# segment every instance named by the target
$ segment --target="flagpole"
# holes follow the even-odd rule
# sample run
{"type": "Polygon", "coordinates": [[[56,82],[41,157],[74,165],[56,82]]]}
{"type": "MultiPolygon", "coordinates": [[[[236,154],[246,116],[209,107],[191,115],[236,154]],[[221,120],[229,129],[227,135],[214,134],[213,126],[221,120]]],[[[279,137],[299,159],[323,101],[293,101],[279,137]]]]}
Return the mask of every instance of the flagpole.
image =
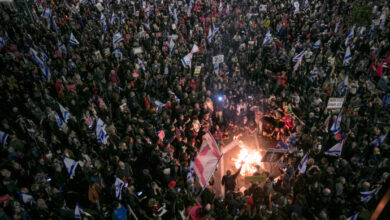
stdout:
{"type": "Polygon", "coordinates": [[[202,193],[203,193],[205,189],[208,185],[209,181],[210,181],[211,177],[213,177],[214,174],[223,155],[222,153],[221,155],[217,162],[213,171],[213,173],[208,179],[205,186],[204,186],[198,196],[199,197],[200,197],[202,193]]]}

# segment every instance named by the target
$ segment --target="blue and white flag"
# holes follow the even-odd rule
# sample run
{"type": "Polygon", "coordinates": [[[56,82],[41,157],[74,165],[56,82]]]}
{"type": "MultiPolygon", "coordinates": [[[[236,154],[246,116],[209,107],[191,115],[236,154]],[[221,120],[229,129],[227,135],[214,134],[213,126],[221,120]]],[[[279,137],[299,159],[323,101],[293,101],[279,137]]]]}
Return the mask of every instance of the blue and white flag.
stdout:
{"type": "Polygon", "coordinates": [[[58,40],[57,41],[57,46],[59,51],[60,49],[61,53],[67,54],[67,50],[65,45],[63,44],[58,40]]]}
{"type": "Polygon", "coordinates": [[[106,19],[103,13],[101,13],[100,18],[100,22],[104,23],[106,19]]]}
{"type": "Polygon", "coordinates": [[[376,189],[369,191],[365,192],[361,192],[361,199],[363,202],[367,202],[369,201],[379,192],[380,188],[376,188],[376,189]]]}
{"type": "Polygon", "coordinates": [[[218,72],[219,70],[219,63],[215,63],[213,68],[213,72],[214,74],[218,72]]]}
{"type": "Polygon", "coordinates": [[[350,64],[350,61],[352,57],[349,45],[346,50],[343,62],[343,66],[346,66],[350,64]]]}
{"type": "Polygon", "coordinates": [[[115,196],[117,200],[121,200],[121,195],[122,189],[124,185],[124,182],[120,179],[117,177],[115,177],[115,196]]]}
{"type": "Polygon", "coordinates": [[[67,122],[71,117],[71,115],[68,110],[66,110],[60,103],[59,106],[61,112],[63,120],[64,118],[65,123],[67,123],[67,122]]]}
{"type": "Polygon", "coordinates": [[[213,25],[213,29],[212,32],[210,27],[209,30],[209,34],[207,38],[207,39],[210,44],[212,39],[213,39],[217,32],[219,28],[219,25],[216,23],[214,23],[213,25]]]}
{"type": "Polygon", "coordinates": [[[48,61],[48,56],[46,55],[42,49],[40,49],[40,53],[42,58],[42,61],[46,63],[47,59],[48,61]]]}
{"type": "Polygon", "coordinates": [[[176,7],[173,12],[173,15],[175,24],[179,23],[178,22],[178,13],[176,7]]]}
{"type": "Polygon", "coordinates": [[[35,201],[33,197],[34,196],[32,196],[28,194],[26,194],[19,192],[18,194],[23,202],[24,203],[30,203],[30,204],[34,202],[35,201]]]}
{"type": "Polygon", "coordinates": [[[92,4],[95,5],[96,4],[96,0],[91,0],[92,4]]]}
{"type": "Polygon", "coordinates": [[[173,39],[170,37],[168,39],[168,44],[170,53],[172,54],[175,48],[175,44],[173,39]]]}
{"type": "Polygon", "coordinates": [[[42,12],[41,17],[48,19],[50,18],[52,14],[52,10],[49,8],[43,8],[42,12]]]}
{"type": "Polygon", "coordinates": [[[230,5],[228,4],[226,5],[226,9],[225,13],[228,15],[230,12],[230,5]]]}
{"type": "Polygon", "coordinates": [[[54,115],[55,118],[58,126],[60,130],[61,130],[64,123],[62,119],[61,119],[57,113],[58,112],[52,111],[51,114],[54,115]]]}
{"type": "Polygon", "coordinates": [[[313,48],[319,48],[321,43],[321,40],[320,39],[318,40],[313,44],[313,48]]]}
{"type": "Polygon", "coordinates": [[[71,31],[69,42],[71,43],[69,44],[75,45],[79,45],[79,42],[75,37],[71,31]]]}
{"type": "Polygon", "coordinates": [[[188,172],[187,171],[187,175],[186,177],[187,181],[194,177],[194,162],[195,161],[191,160],[188,172]]]}
{"type": "Polygon", "coordinates": [[[119,42],[123,41],[123,38],[120,32],[118,31],[117,30],[114,34],[113,39],[113,44],[115,48],[116,46],[119,42]]]}
{"type": "Polygon", "coordinates": [[[331,132],[334,134],[336,134],[340,132],[341,130],[341,129],[342,113],[340,112],[337,117],[333,123],[331,127],[331,132]]]}
{"type": "Polygon", "coordinates": [[[147,30],[150,30],[150,26],[149,17],[146,22],[145,26],[147,30]]]}
{"type": "Polygon", "coordinates": [[[219,13],[222,13],[223,9],[222,1],[221,0],[218,8],[219,13]]]}
{"type": "Polygon", "coordinates": [[[150,5],[149,3],[145,10],[147,17],[151,16],[150,15],[151,10],[150,5]]]}
{"type": "Polygon", "coordinates": [[[343,92],[348,88],[349,75],[348,71],[345,76],[344,80],[340,88],[339,89],[339,93],[340,95],[344,93],[343,92]]]}
{"type": "Polygon", "coordinates": [[[106,145],[108,140],[109,136],[105,130],[105,126],[106,126],[104,122],[99,118],[97,118],[96,121],[96,131],[97,139],[98,143],[106,145]]]}
{"type": "Polygon", "coordinates": [[[316,71],[312,71],[314,72],[311,72],[309,78],[312,83],[314,82],[318,75],[316,71]]]}
{"type": "Polygon", "coordinates": [[[6,133],[2,131],[0,131],[0,139],[1,137],[0,142],[0,144],[4,147],[6,147],[7,142],[6,144],[6,142],[9,135],[6,133]]]}
{"type": "Polygon", "coordinates": [[[270,30],[268,29],[263,42],[263,46],[267,45],[269,42],[270,44],[271,38],[270,30]]]}
{"type": "Polygon", "coordinates": [[[165,107],[165,104],[158,100],[155,100],[154,103],[156,105],[156,109],[157,111],[162,108],[165,107]]]}
{"type": "Polygon", "coordinates": [[[30,54],[35,63],[37,64],[45,76],[45,78],[49,80],[51,76],[50,68],[44,64],[44,63],[40,58],[38,52],[31,48],[30,49],[30,54]]]}
{"type": "Polygon", "coordinates": [[[340,156],[342,152],[343,145],[345,141],[346,140],[342,140],[342,141],[336,144],[332,147],[329,150],[325,151],[325,155],[336,156],[340,156]]]}
{"type": "Polygon", "coordinates": [[[186,56],[181,59],[181,61],[184,67],[187,67],[185,66],[191,67],[192,53],[187,54],[186,56]]]}
{"type": "Polygon", "coordinates": [[[63,157],[63,161],[67,170],[68,173],[71,178],[72,178],[75,176],[75,172],[77,165],[78,167],[79,162],[69,158],[65,157],[63,157]]]}
{"type": "Polygon", "coordinates": [[[305,55],[305,50],[302,50],[298,55],[293,58],[293,62],[298,62],[298,61],[302,56],[303,58],[304,53],[305,55]]]}
{"type": "Polygon", "coordinates": [[[146,70],[146,69],[144,64],[141,58],[139,57],[137,57],[138,61],[138,63],[140,67],[145,74],[146,70]]]}
{"type": "Polygon", "coordinates": [[[125,24],[125,17],[123,12],[121,12],[120,24],[122,25],[125,24]]]}
{"type": "Polygon", "coordinates": [[[74,218],[81,218],[82,215],[87,216],[92,216],[88,213],[83,211],[77,202],[76,205],[74,214],[74,218]]]}
{"type": "Polygon", "coordinates": [[[352,39],[354,38],[354,28],[356,27],[352,27],[352,28],[348,34],[346,39],[345,42],[345,46],[347,46],[348,42],[352,39]]]}
{"type": "Polygon", "coordinates": [[[121,59],[123,55],[121,51],[117,48],[114,48],[113,54],[114,52],[115,56],[115,57],[121,59]]]}
{"type": "Polygon", "coordinates": [[[336,24],[335,28],[334,33],[337,33],[339,29],[340,24],[340,20],[338,20],[338,22],[336,24]]]}
{"type": "Polygon", "coordinates": [[[113,11],[110,21],[110,25],[114,25],[115,23],[115,21],[116,17],[114,12],[113,11]]]}
{"type": "Polygon", "coordinates": [[[366,29],[366,28],[364,25],[360,30],[359,34],[360,32],[360,39],[364,39],[365,35],[364,33],[366,29]]]}
{"type": "Polygon", "coordinates": [[[210,42],[211,44],[211,41],[213,37],[213,33],[210,25],[208,32],[207,40],[209,44],[210,42]]]}
{"type": "Polygon", "coordinates": [[[381,146],[386,138],[387,137],[387,133],[385,134],[380,136],[369,144],[371,146],[381,146]]]}
{"type": "Polygon", "coordinates": [[[106,31],[107,31],[108,25],[105,20],[103,23],[103,30],[106,31]]]}
{"type": "Polygon", "coordinates": [[[282,141],[279,141],[277,145],[278,147],[288,150],[288,145],[282,141]]]}
{"type": "Polygon", "coordinates": [[[308,6],[309,8],[309,4],[308,0],[305,0],[304,6],[305,10],[308,6]]]}
{"type": "Polygon", "coordinates": [[[58,29],[59,31],[55,18],[55,16],[52,16],[52,20],[53,28],[54,29],[56,33],[58,33],[58,29]]]}
{"type": "Polygon", "coordinates": [[[298,169],[300,174],[305,174],[307,168],[308,156],[309,156],[307,152],[300,162],[298,166],[298,169]]]}
{"type": "Polygon", "coordinates": [[[349,217],[349,218],[346,219],[348,220],[357,220],[357,218],[359,214],[360,213],[358,213],[354,214],[354,215],[349,217]]]}

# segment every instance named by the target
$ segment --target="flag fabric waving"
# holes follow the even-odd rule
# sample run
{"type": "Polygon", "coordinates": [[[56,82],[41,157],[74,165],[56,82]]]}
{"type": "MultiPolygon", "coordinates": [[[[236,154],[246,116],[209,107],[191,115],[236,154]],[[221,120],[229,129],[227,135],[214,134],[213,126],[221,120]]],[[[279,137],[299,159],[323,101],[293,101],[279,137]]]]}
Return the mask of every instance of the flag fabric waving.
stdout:
{"type": "Polygon", "coordinates": [[[301,174],[305,174],[307,166],[308,158],[308,153],[306,153],[304,157],[302,159],[298,166],[299,173],[301,174]]]}
{"type": "Polygon", "coordinates": [[[66,124],[67,122],[71,117],[71,114],[60,104],[59,103],[60,112],[61,110],[62,117],[65,122],[66,124]]]}
{"type": "Polygon", "coordinates": [[[295,62],[299,62],[298,61],[302,56],[303,58],[304,53],[305,55],[305,50],[302,50],[298,55],[293,58],[294,63],[295,62]]]}
{"type": "Polygon", "coordinates": [[[325,151],[325,155],[336,156],[340,156],[342,152],[343,145],[345,141],[346,140],[344,140],[339,143],[338,143],[329,149],[330,150],[325,151]]]}
{"type": "Polygon", "coordinates": [[[359,214],[360,213],[358,213],[354,214],[354,215],[349,217],[349,218],[346,219],[348,220],[357,220],[357,218],[359,214]]]}
{"type": "Polygon", "coordinates": [[[74,34],[71,32],[70,39],[69,40],[70,44],[75,45],[79,45],[79,41],[75,38],[74,34]]]}
{"type": "Polygon", "coordinates": [[[194,160],[194,170],[198,178],[199,182],[202,187],[203,188],[207,186],[209,180],[212,176],[219,161],[222,156],[215,140],[212,135],[208,132],[206,132],[206,133],[203,137],[203,142],[201,147],[197,155],[194,160]]]}
{"type": "Polygon", "coordinates": [[[380,136],[369,144],[371,146],[381,146],[386,138],[387,137],[387,133],[385,134],[380,136]]]}
{"type": "Polygon", "coordinates": [[[348,88],[349,74],[348,72],[345,76],[344,80],[339,90],[339,93],[340,95],[343,94],[344,91],[348,88]]]}
{"type": "Polygon", "coordinates": [[[63,157],[63,161],[70,177],[72,178],[74,177],[76,168],[79,162],[69,158],[65,157],[63,157]]]}
{"type": "Polygon", "coordinates": [[[351,50],[350,52],[350,47],[348,46],[346,50],[345,55],[343,61],[343,65],[346,66],[350,64],[350,60],[352,59],[351,50]]]}
{"type": "Polygon", "coordinates": [[[376,188],[376,189],[369,191],[365,192],[361,192],[361,199],[363,202],[367,202],[369,201],[379,192],[380,188],[376,188]]]}
{"type": "Polygon", "coordinates": [[[109,135],[106,133],[105,128],[106,125],[105,124],[100,118],[97,118],[96,121],[96,131],[97,139],[98,143],[106,145],[108,140],[109,135]]]}
{"type": "Polygon", "coordinates": [[[332,125],[331,128],[332,133],[335,134],[339,133],[341,131],[341,127],[342,113],[340,112],[335,120],[332,125]]]}
{"type": "Polygon", "coordinates": [[[4,147],[6,147],[6,142],[9,135],[6,133],[2,131],[0,131],[0,136],[1,140],[0,138],[0,144],[4,147]]]}
{"type": "Polygon", "coordinates": [[[124,185],[124,182],[120,179],[117,177],[115,177],[115,196],[117,200],[121,200],[121,195],[122,189],[124,185]]]}
{"type": "Polygon", "coordinates": [[[321,40],[318,40],[313,44],[313,48],[319,48],[321,43],[321,40]]]}
{"type": "Polygon", "coordinates": [[[271,34],[269,29],[268,29],[263,42],[263,46],[268,45],[266,44],[270,43],[271,39],[271,34]]]}

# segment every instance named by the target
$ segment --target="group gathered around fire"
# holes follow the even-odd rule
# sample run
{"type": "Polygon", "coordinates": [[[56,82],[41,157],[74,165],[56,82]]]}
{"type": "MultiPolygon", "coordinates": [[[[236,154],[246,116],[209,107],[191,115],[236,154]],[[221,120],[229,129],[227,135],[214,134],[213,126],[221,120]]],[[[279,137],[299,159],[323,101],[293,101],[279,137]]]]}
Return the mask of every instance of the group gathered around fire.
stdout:
{"type": "Polygon", "coordinates": [[[390,129],[389,43],[390,29],[390,2],[386,0],[237,0],[220,1],[210,0],[35,0],[1,5],[0,54],[0,142],[1,146],[0,219],[147,219],[174,219],[178,220],[235,219],[369,219],[389,186],[390,153],[388,133],[390,129]],[[232,141],[254,138],[269,140],[287,151],[280,160],[280,177],[262,169],[260,174],[265,180],[252,183],[242,192],[235,181],[240,169],[233,168],[220,180],[211,179],[205,187],[201,187],[191,165],[199,151],[206,133],[212,135],[221,150],[232,141]],[[215,189],[217,183],[224,187],[223,194],[215,189]]]}

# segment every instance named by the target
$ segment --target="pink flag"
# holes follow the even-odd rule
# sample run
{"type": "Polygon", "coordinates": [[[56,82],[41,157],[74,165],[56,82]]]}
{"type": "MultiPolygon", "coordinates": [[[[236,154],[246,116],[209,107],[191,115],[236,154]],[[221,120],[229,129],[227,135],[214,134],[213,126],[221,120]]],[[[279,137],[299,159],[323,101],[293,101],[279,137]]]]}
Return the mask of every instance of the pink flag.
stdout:
{"type": "Polygon", "coordinates": [[[304,56],[301,56],[295,65],[293,71],[295,72],[297,70],[300,65],[302,61],[302,57],[304,56]]]}
{"type": "Polygon", "coordinates": [[[165,134],[164,130],[162,130],[158,132],[158,136],[160,140],[163,140],[165,136],[165,134]]]}
{"type": "Polygon", "coordinates": [[[194,161],[194,170],[199,180],[200,185],[201,185],[203,189],[207,184],[210,178],[211,178],[222,155],[220,152],[216,142],[212,135],[208,132],[203,136],[203,142],[199,152],[195,158],[194,161]]]}

